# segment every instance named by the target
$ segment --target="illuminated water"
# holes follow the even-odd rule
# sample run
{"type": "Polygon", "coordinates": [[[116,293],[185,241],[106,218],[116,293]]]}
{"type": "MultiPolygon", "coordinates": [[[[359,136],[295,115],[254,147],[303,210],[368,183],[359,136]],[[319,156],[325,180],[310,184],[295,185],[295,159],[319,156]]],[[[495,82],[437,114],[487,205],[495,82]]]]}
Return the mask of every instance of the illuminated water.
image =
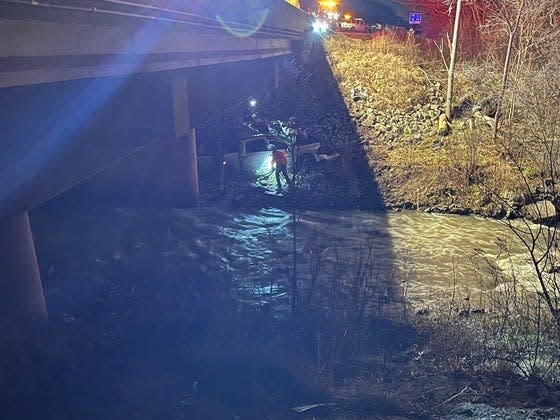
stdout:
{"type": "MultiPolygon", "coordinates": [[[[223,207],[208,208],[153,210],[121,208],[69,213],[63,216],[38,212],[33,221],[39,254],[44,261],[59,261],[58,265],[40,267],[48,294],[56,294],[57,274],[66,263],[64,278],[72,278],[72,269],[82,278],[84,271],[98,277],[111,276],[116,263],[126,267],[145,266],[156,275],[190,264],[199,267],[209,274],[227,276],[243,298],[258,304],[272,301],[287,304],[294,263],[293,215],[277,208],[242,212],[223,207]]],[[[501,222],[468,216],[440,215],[412,212],[375,214],[359,211],[313,211],[296,214],[296,275],[301,284],[308,284],[311,277],[310,265],[321,255],[322,269],[317,280],[319,287],[340,274],[340,266],[355,267],[371,253],[379,294],[399,299],[405,289],[407,297],[418,308],[448,298],[454,289],[458,296],[476,296],[481,291],[491,290],[507,280],[513,266],[519,279],[531,286],[532,276],[522,248],[515,243],[512,233],[501,222]],[[498,238],[506,239],[510,245],[510,256],[499,250],[498,238]],[[496,280],[496,272],[504,277],[496,280]]]]}
{"type": "MultiPolygon", "coordinates": [[[[334,275],[332,265],[341,260],[352,263],[372,250],[379,278],[390,286],[407,287],[407,298],[420,307],[449,294],[455,289],[459,295],[472,295],[496,287],[496,272],[508,280],[513,268],[518,277],[530,282],[530,269],[523,249],[516,241],[509,228],[500,222],[471,216],[441,215],[413,212],[378,214],[356,211],[322,211],[296,214],[297,278],[309,278],[310,247],[322,250],[326,255],[322,278],[334,275]],[[498,244],[498,239],[507,240],[509,252],[506,256],[498,244]]],[[[279,281],[280,286],[289,280],[282,268],[290,270],[292,262],[292,215],[276,209],[262,210],[257,213],[235,213],[219,230],[230,242],[229,249],[223,251],[223,258],[230,261],[233,274],[238,281],[255,284],[279,281]]],[[[272,289],[272,295],[278,295],[279,289],[272,289]]]]}

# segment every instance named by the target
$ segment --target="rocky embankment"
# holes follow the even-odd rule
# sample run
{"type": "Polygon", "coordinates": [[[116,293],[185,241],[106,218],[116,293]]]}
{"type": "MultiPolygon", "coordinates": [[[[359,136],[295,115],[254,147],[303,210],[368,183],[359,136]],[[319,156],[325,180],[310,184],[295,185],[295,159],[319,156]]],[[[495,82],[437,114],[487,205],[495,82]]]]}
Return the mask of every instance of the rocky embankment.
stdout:
{"type": "Polygon", "coordinates": [[[436,73],[430,75],[415,59],[420,54],[413,45],[407,45],[395,39],[381,38],[368,43],[331,37],[325,44],[331,66],[337,79],[351,118],[356,122],[357,132],[366,151],[369,163],[376,176],[387,207],[397,209],[410,209],[415,208],[447,212],[470,212],[474,206],[454,184],[449,174],[442,178],[442,168],[433,167],[442,153],[441,149],[450,147],[438,133],[438,119],[443,110],[445,97],[436,73]]]}
{"type": "MultiPolygon", "coordinates": [[[[546,191],[527,191],[522,175],[509,158],[505,145],[493,140],[491,122],[492,103],[490,94],[482,89],[467,72],[456,71],[454,117],[452,123],[447,123],[444,114],[446,72],[440,59],[424,45],[419,45],[412,40],[404,41],[389,36],[366,41],[331,37],[325,41],[325,47],[331,69],[338,84],[349,116],[354,123],[359,140],[364,149],[386,207],[396,209],[417,209],[436,212],[465,214],[474,213],[492,217],[515,216],[536,213],[525,206],[539,200],[547,200],[546,191]]],[[[538,204],[550,209],[550,202],[538,204]]]]}

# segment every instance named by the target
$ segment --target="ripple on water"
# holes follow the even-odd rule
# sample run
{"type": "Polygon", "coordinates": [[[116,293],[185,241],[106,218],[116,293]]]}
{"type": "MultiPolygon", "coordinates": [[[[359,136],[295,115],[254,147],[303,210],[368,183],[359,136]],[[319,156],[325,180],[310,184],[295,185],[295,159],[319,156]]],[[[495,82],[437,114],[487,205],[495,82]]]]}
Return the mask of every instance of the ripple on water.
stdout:
{"type": "MultiPolygon", "coordinates": [[[[324,250],[327,264],[323,276],[333,275],[333,266],[342,260],[351,265],[368,253],[372,253],[379,277],[398,284],[406,279],[408,283],[408,297],[415,302],[428,302],[439,300],[455,291],[467,295],[496,287],[492,275],[498,273],[508,277],[512,266],[529,284],[532,280],[531,269],[527,264],[524,251],[508,228],[502,223],[473,216],[443,215],[415,212],[383,213],[371,213],[359,211],[309,211],[296,215],[297,252],[299,256],[298,277],[303,279],[307,274],[306,265],[312,248],[324,250]],[[498,243],[498,238],[506,238],[512,245],[509,257],[503,254],[498,243]]],[[[279,209],[263,209],[253,213],[207,209],[205,219],[213,222],[217,230],[216,244],[221,244],[222,261],[228,261],[234,278],[243,290],[261,301],[264,295],[274,299],[284,298],[289,288],[289,277],[292,264],[292,215],[279,209]]]]}

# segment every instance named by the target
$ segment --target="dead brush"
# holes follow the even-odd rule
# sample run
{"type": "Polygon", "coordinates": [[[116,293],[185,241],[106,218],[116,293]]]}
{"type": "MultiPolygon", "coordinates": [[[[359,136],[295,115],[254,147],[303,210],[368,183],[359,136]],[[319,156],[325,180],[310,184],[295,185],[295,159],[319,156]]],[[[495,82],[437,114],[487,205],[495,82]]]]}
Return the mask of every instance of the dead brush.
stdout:
{"type": "MultiPolygon", "coordinates": [[[[486,275],[477,268],[479,275],[477,286],[472,285],[461,294],[471,297],[467,300],[457,298],[455,288],[448,294],[447,303],[431,308],[429,317],[417,317],[413,323],[430,338],[425,351],[437,366],[447,372],[464,372],[470,374],[478,372],[511,372],[527,379],[535,379],[551,384],[560,384],[560,351],[556,344],[554,329],[554,320],[547,311],[540,296],[518,280],[514,273],[511,279],[503,277],[503,272],[492,270],[486,275]],[[477,296],[477,306],[470,306],[474,296],[477,296]]],[[[486,265],[484,258],[474,258],[473,263],[486,265]]]]}

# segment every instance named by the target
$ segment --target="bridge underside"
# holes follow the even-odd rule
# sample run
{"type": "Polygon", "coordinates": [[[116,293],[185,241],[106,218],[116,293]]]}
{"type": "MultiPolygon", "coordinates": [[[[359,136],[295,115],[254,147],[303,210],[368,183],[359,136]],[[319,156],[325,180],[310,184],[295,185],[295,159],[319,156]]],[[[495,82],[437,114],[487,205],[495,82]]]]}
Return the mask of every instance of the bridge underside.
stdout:
{"type": "MultiPolygon", "coordinates": [[[[182,70],[118,77],[101,78],[19,87],[0,90],[0,125],[3,129],[5,141],[0,142],[0,180],[5,187],[0,192],[0,219],[25,209],[30,209],[87,178],[109,167],[121,165],[143,154],[142,150],[174,145],[170,141],[176,138],[174,128],[175,116],[172,97],[172,80],[183,77],[188,83],[188,125],[195,129],[214,115],[241,101],[256,91],[274,86],[274,58],[257,62],[240,62],[182,70]]],[[[165,171],[170,167],[163,161],[152,163],[165,171]]],[[[156,188],[147,188],[155,197],[157,192],[156,188]]],[[[114,186],[124,183],[115,178],[114,186]]],[[[136,172],[145,169],[140,163],[136,172]]]]}
{"type": "MultiPolygon", "coordinates": [[[[0,267],[3,274],[0,278],[0,318],[27,320],[46,318],[46,311],[28,216],[28,210],[95,176],[97,187],[107,193],[130,199],[139,199],[167,206],[186,206],[196,204],[198,199],[195,128],[216,114],[243,100],[256,91],[275,86],[277,59],[290,54],[302,42],[307,21],[305,14],[280,0],[271,0],[262,27],[236,23],[224,30],[224,21],[217,16],[197,15],[183,9],[156,8],[153,1],[55,0],[46,1],[0,0],[0,125],[4,131],[0,143],[0,267]]],[[[211,11],[232,9],[230,0],[214,0],[211,11]]],[[[193,2],[175,0],[166,3],[187,5],[193,2]]]]}

